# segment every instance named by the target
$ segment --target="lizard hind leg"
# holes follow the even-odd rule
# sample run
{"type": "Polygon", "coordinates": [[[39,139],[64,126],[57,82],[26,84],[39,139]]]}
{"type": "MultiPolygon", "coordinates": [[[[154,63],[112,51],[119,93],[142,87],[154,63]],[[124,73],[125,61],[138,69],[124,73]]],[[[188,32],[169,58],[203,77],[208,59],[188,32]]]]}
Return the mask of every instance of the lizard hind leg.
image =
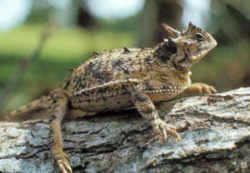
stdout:
{"type": "Polygon", "coordinates": [[[43,100],[43,98],[42,98],[35,100],[27,105],[22,106],[18,109],[7,114],[3,116],[1,116],[1,121],[17,122],[34,119],[44,119],[47,111],[47,107],[42,104],[43,100]]]}
{"type": "Polygon", "coordinates": [[[34,101],[30,104],[25,106],[23,106],[19,109],[10,113],[3,117],[5,122],[6,121],[23,121],[29,119],[30,119],[30,115],[36,119],[49,119],[50,121],[50,127],[51,131],[50,136],[52,141],[51,148],[52,155],[61,171],[61,173],[72,173],[72,170],[69,163],[68,157],[63,151],[63,144],[61,130],[61,123],[64,118],[65,117],[68,110],[68,98],[66,93],[62,90],[55,90],[51,92],[49,96],[45,96],[39,99],[34,101]]]}
{"type": "Polygon", "coordinates": [[[56,90],[55,93],[53,93],[52,97],[54,101],[52,105],[50,107],[49,113],[51,114],[51,118],[50,125],[51,132],[50,136],[52,141],[51,148],[52,155],[58,166],[61,172],[62,173],[72,173],[72,170],[69,162],[69,158],[63,151],[63,143],[61,129],[61,125],[62,121],[65,117],[68,111],[68,98],[66,94],[62,91],[57,92],[56,90]]]}
{"type": "Polygon", "coordinates": [[[66,118],[71,120],[80,118],[92,116],[96,114],[96,112],[86,112],[79,109],[69,109],[68,113],[67,114],[66,118]]]}

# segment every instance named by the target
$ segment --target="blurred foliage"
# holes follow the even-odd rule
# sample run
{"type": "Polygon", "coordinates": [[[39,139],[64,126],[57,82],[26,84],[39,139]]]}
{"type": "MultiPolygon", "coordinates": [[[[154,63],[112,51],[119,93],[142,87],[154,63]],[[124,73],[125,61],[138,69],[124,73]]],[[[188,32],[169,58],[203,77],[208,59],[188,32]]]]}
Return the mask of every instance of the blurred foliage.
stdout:
{"type": "Polygon", "coordinates": [[[34,24],[38,24],[45,23],[50,19],[50,16],[53,11],[53,9],[52,8],[40,9],[39,8],[37,9],[34,10],[34,8],[31,13],[26,20],[26,23],[34,24]]]}
{"type": "Polygon", "coordinates": [[[250,1],[246,0],[247,1],[237,0],[229,0],[231,1],[226,0],[222,0],[225,4],[230,6],[234,8],[238,11],[242,13],[242,15],[243,15],[249,19],[250,19],[250,1]]]}
{"type": "MultiPolygon", "coordinates": [[[[80,29],[76,27],[74,28],[59,28],[53,33],[42,52],[41,57],[32,64],[28,69],[23,79],[25,79],[17,89],[9,96],[12,98],[7,108],[13,108],[26,102],[32,98],[39,96],[45,91],[56,87],[58,83],[62,83],[69,69],[75,67],[90,57],[94,51],[102,51],[106,49],[110,49],[127,46],[132,47],[133,41],[134,33],[128,30],[120,31],[115,28],[112,30],[104,25],[108,25],[104,23],[99,26],[90,30],[80,29]]],[[[38,43],[39,35],[46,25],[38,24],[25,24],[7,33],[0,33],[0,41],[5,43],[0,46],[0,90],[0,95],[2,90],[13,77],[16,74],[17,68],[21,58],[24,58],[31,53],[38,43]]]]}
{"type": "MultiPolygon", "coordinates": [[[[132,33],[127,31],[121,32],[121,31],[106,29],[105,28],[100,30],[98,28],[94,28],[91,30],[87,30],[76,28],[69,28],[71,29],[63,28],[58,28],[53,34],[50,38],[42,54],[42,58],[45,57],[52,59],[62,60],[78,58],[83,54],[87,52],[92,52],[98,50],[116,48],[117,45],[122,46],[131,45],[132,41],[132,33]]],[[[16,53],[20,56],[24,56],[31,52],[34,48],[38,41],[39,36],[41,32],[45,25],[30,25],[26,24],[15,29],[8,33],[0,33],[1,40],[5,40],[4,45],[0,46],[0,50],[1,54],[9,55],[11,56],[16,53]]]]}
{"type": "MultiPolygon", "coordinates": [[[[84,28],[75,26],[67,27],[58,27],[45,46],[41,56],[27,70],[24,77],[24,81],[17,87],[18,89],[12,92],[9,98],[11,98],[9,104],[4,105],[6,109],[13,109],[41,95],[50,89],[57,87],[64,79],[69,69],[75,67],[90,57],[93,51],[99,52],[105,49],[112,49],[126,46],[128,47],[150,45],[154,45],[156,40],[158,41],[166,37],[160,28],[160,23],[165,22],[176,26],[180,25],[182,9],[181,1],[163,0],[155,1],[147,0],[151,5],[146,5],[144,11],[138,15],[124,20],[109,20],[105,21],[93,18],[94,22],[93,26],[84,28]],[[180,10],[172,10],[177,7],[180,10]]],[[[214,85],[221,90],[225,90],[243,86],[250,86],[250,70],[249,66],[250,62],[250,15],[248,1],[231,0],[230,2],[225,0],[218,1],[212,0],[210,14],[210,21],[205,29],[213,34],[218,41],[218,47],[214,50],[201,62],[192,68],[193,76],[193,81],[206,82],[214,85]]],[[[35,7],[31,13],[25,24],[22,25],[7,33],[0,33],[0,95],[2,90],[13,77],[16,74],[18,65],[21,59],[28,56],[36,46],[41,32],[53,13],[53,8],[41,8],[35,7]]]]}

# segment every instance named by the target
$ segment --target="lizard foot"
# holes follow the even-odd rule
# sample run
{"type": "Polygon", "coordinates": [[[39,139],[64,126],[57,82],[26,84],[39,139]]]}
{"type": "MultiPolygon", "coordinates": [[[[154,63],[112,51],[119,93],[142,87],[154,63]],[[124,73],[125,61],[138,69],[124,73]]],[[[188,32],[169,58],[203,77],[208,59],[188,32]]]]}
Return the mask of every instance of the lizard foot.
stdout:
{"type": "Polygon", "coordinates": [[[153,119],[152,125],[155,132],[160,134],[163,138],[165,141],[168,137],[168,135],[169,135],[174,136],[177,143],[180,139],[180,137],[177,131],[176,132],[176,128],[172,126],[167,124],[167,123],[160,119],[155,119],[154,121],[153,119]]]}
{"type": "Polygon", "coordinates": [[[217,92],[217,91],[213,86],[202,83],[196,83],[192,85],[193,88],[194,86],[196,90],[201,94],[212,94],[217,92]]]}
{"type": "Polygon", "coordinates": [[[54,154],[54,157],[59,168],[61,173],[73,173],[72,170],[71,165],[70,167],[69,159],[68,155],[63,152],[63,151],[59,152],[58,152],[54,154]]]}

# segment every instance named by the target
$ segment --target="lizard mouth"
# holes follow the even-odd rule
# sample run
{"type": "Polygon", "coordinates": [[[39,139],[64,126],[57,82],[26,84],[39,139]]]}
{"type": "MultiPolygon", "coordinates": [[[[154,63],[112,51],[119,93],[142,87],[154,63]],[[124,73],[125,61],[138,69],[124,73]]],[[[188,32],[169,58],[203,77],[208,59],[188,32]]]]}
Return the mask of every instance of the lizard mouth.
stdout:
{"type": "Polygon", "coordinates": [[[203,51],[199,52],[195,55],[190,58],[192,62],[192,63],[196,63],[200,61],[203,57],[205,57],[207,53],[211,51],[211,50],[217,46],[217,42],[216,40],[212,38],[212,35],[210,38],[211,40],[209,44],[208,46],[207,44],[207,48],[206,46],[203,51]]]}

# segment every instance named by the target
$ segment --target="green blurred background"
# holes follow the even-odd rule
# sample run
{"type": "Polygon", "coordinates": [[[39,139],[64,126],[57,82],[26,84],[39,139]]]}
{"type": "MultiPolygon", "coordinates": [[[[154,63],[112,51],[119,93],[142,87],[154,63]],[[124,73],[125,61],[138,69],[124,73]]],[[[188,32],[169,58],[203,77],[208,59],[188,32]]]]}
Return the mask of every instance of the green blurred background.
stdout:
{"type": "Polygon", "coordinates": [[[246,0],[203,0],[201,1],[195,0],[86,0],[11,0],[0,0],[0,99],[0,106],[1,112],[16,108],[38,97],[62,83],[69,70],[91,57],[93,51],[100,52],[106,49],[125,47],[145,47],[152,46],[163,39],[166,35],[160,25],[160,23],[164,22],[179,29],[185,28],[190,21],[213,34],[218,41],[218,47],[214,50],[201,62],[193,67],[193,81],[201,81],[214,85],[221,91],[250,85],[250,1],[246,0]],[[25,67],[24,74],[19,74],[25,59],[29,59],[31,54],[37,46],[42,32],[46,27],[50,23],[54,26],[52,33],[41,52],[40,56],[25,67]],[[21,79],[11,87],[16,76],[20,76],[21,79]],[[11,89],[4,99],[2,96],[6,93],[6,87],[11,89]]]}

